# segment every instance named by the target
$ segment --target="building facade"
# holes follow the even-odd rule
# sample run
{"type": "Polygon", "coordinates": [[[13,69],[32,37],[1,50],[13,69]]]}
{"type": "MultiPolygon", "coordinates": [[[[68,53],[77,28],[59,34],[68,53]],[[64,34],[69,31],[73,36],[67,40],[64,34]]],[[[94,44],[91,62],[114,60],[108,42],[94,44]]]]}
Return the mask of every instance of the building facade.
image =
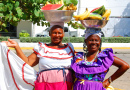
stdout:
{"type": "MultiPolygon", "coordinates": [[[[104,5],[106,9],[111,9],[111,13],[110,18],[107,24],[103,29],[102,27],[102,32],[103,32],[105,37],[121,36],[125,37],[129,37],[130,35],[130,24],[129,26],[130,20],[130,0],[79,0],[79,2],[77,6],[78,8],[76,12],[75,11],[74,15],[80,14],[84,12],[87,7],[90,11],[95,8],[104,5]]],[[[17,29],[17,38],[20,31],[21,33],[21,30],[27,30],[27,32],[32,36],[30,37],[34,37],[38,34],[43,32],[47,27],[45,26],[38,26],[33,24],[29,21],[22,21],[18,24],[17,29]]],[[[76,36],[81,37],[83,35],[84,31],[85,30],[77,29],[78,30],[71,28],[73,27],[68,27],[66,23],[65,26],[69,28],[69,32],[65,32],[68,33],[70,33],[69,36],[76,36]]],[[[67,34],[66,35],[67,37],[67,34]]]]}

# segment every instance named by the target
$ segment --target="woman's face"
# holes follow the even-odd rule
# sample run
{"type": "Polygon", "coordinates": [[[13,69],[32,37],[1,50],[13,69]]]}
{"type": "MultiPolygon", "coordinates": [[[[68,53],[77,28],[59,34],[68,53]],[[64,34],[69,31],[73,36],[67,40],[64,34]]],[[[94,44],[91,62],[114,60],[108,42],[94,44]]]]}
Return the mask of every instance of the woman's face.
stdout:
{"type": "Polygon", "coordinates": [[[90,52],[94,52],[99,50],[101,41],[100,37],[97,35],[92,35],[90,36],[86,39],[85,40],[87,46],[87,50],[90,52]]]}
{"type": "Polygon", "coordinates": [[[62,28],[56,28],[54,29],[49,32],[49,36],[51,37],[51,42],[55,44],[60,44],[61,43],[64,36],[64,32],[62,28]]]}

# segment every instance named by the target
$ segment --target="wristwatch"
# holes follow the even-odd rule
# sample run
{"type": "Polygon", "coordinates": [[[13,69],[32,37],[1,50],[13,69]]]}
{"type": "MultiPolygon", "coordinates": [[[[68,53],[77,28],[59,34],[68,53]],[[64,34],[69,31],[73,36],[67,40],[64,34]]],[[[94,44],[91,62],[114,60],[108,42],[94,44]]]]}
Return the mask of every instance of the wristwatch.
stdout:
{"type": "Polygon", "coordinates": [[[112,81],[110,76],[108,79],[109,83],[113,82],[112,81]]]}

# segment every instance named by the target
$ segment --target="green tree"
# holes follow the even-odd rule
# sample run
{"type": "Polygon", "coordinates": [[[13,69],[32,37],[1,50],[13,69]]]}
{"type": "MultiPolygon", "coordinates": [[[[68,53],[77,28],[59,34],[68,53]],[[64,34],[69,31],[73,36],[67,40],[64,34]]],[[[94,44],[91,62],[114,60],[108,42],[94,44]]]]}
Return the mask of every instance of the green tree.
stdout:
{"type": "Polygon", "coordinates": [[[4,0],[0,1],[0,30],[4,30],[7,24],[8,21],[11,25],[17,26],[18,22],[20,22],[21,18],[23,20],[29,20],[35,24],[37,23],[39,26],[41,21],[43,25],[45,23],[41,20],[44,20],[44,15],[42,11],[41,13],[40,7],[41,9],[40,4],[47,2],[45,1],[47,0],[4,0]]]}
{"type": "MultiPolygon", "coordinates": [[[[4,30],[5,31],[7,32],[8,31],[4,28],[7,26],[7,22],[8,22],[12,25],[17,26],[18,22],[20,22],[22,20],[28,20],[32,22],[34,23],[32,24],[34,24],[40,25],[40,21],[43,27],[45,25],[48,26],[50,25],[48,21],[47,23],[42,20],[45,20],[43,12],[41,12],[40,8],[42,7],[40,6],[41,4],[45,5],[46,3],[46,1],[48,1],[54,3],[59,1],[60,0],[0,0],[0,31],[4,30]]],[[[75,23],[69,22],[68,21],[68,25],[70,25],[74,28],[76,29],[79,28],[84,29],[84,27],[80,24],[73,22],[75,23]]],[[[72,3],[76,4],[75,5],[77,4],[77,0],[64,0],[64,4],[67,5],[68,5],[72,3]]]]}

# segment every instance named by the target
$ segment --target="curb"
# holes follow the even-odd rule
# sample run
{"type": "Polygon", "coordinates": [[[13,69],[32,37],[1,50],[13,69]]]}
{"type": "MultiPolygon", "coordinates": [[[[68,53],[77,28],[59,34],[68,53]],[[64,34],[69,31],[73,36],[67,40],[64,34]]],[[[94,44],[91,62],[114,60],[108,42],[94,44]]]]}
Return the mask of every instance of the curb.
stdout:
{"type": "MultiPolygon", "coordinates": [[[[113,53],[116,54],[130,54],[130,47],[103,47],[100,49],[111,48],[113,49],[113,53]]],[[[30,49],[32,52],[34,47],[21,47],[21,49],[25,52],[26,49],[26,52],[30,52],[30,49]]],[[[74,49],[77,51],[83,51],[83,47],[75,47],[74,49]]],[[[15,49],[13,48],[8,48],[13,50],[15,49]]]]}
{"type": "MultiPolygon", "coordinates": [[[[113,49],[113,53],[118,54],[130,54],[130,43],[102,43],[102,48],[100,49],[111,48],[113,49]]],[[[39,43],[19,43],[21,42],[18,43],[22,50],[31,50],[39,43]]],[[[83,43],[72,43],[72,45],[73,45],[75,50],[79,51],[83,50],[83,43]]],[[[14,48],[10,48],[8,49],[12,49],[14,48]]]]}
{"type": "MultiPolygon", "coordinates": [[[[109,48],[116,49],[130,49],[130,47],[102,47],[101,49],[109,48]]],[[[31,50],[35,47],[21,47],[22,50],[31,50]]],[[[74,49],[83,49],[83,47],[74,47],[74,49]]],[[[9,48],[12,49],[14,48],[9,48]]]]}
{"type": "MultiPolygon", "coordinates": [[[[102,48],[106,48],[119,49],[130,49],[130,43],[102,43],[102,48]]],[[[25,47],[29,48],[32,47],[36,46],[38,43],[18,43],[20,47],[24,48],[25,47]]],[[[82,49],[83,47],[83,43],[72,43],[72,45],[73,45],[75,49],[82,49]]]]}

